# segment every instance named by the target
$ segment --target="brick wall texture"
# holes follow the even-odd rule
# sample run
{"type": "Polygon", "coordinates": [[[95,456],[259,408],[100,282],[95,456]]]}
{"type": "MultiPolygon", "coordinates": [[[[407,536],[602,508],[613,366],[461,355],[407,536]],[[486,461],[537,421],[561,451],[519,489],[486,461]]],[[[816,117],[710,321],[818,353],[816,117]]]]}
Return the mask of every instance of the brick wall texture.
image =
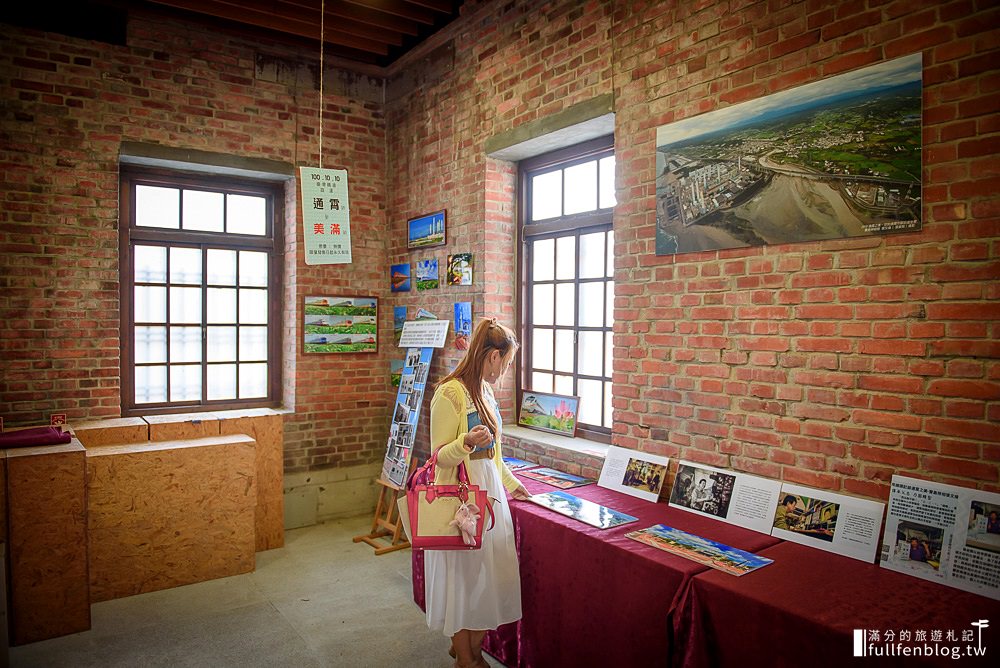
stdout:
{"type": "MultiPolygon", "coordinates": [[[[343,93],[325,96],[325,166],[350,170],[355,264],[344,267],[307,267],[302,261],[300,213],[289,205],[285,297],[286,398],[296,410],[286,421],[286,468],[302,470],[381,459],[389,419],[388,360],[402,355],[386,344],[375,357],[303,356],[296,338],[302,297],[322,289],[380,296],[382,341],[391,342],[391,306],[424,307],[449,319],[454,301],[472,301],[474,316],[494,315],[511,324],[515,317],[516,166],[485,157],[485,139],[606,93],[615,96],[616,164],[615,444],[874,498],[884,498],[893,472],[1000,491],[1000,158],[1000,11],[994,2],[846,1],[514,1],[471,3],[434,45],[408,55],[387,73],[386,97],[372,102],[343,93]],[[913,234],[657,257],[654,253],[655,130],[657,126],[918,51],[924,59],[923,230],[913,234]],[[453,252],[475,253],[474,286],[390,294],[387,265],[436,256],[441,266],[453,252]],[[405,220],[440,208],[448,211],[448,247],[407,252],[405,220]]],[[[254,54],[260,50],[308,63],[315,55],[134,12],[125,48],[7,27],[0,48],[0,162],[3,166],[0,350],[4,353],[0,411],[10,421],[39,422],[56,409],[74,416],[116,415],[118,410],[117,150],[122,140],[141,141],[316,165],[318,93],[312,88],[255,79],[254,54]]],[[[436,355],[432,381],[454,366],[461,354],[450,345],[436,355]]],[[[512,373],[500,395],[512,420],[512,373]]]]}

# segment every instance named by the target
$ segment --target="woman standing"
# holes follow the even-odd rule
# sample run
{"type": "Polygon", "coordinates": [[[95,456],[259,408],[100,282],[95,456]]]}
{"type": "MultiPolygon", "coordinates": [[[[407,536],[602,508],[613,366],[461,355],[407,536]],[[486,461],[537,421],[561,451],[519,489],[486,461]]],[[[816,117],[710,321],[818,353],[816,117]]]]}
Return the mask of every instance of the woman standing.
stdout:
{"type": "Polygon", "coordinates": [[[465,356],[453,372],[439,383],[431,402],[431,444],[437,453],[436,484],[457,484],[459,463],[465,462],[470,482],[487,490],[495,516],[494,528],[484,532],[481,549],[465,551],[425,551],[426,614],[428,626],[452,638],[452,654],[456,659],[456,668],[481,668],[488,665],[483,658],[481,647],[485,632],[521,618],[520,579],[511,516],[504,489],[509,490],[517,500],[531,496],[503,463],[500,445],[502,424],[499,409],[491,388],[507,371],[519,346],[513,331],[491,319],[478,322],[465,356]]]}

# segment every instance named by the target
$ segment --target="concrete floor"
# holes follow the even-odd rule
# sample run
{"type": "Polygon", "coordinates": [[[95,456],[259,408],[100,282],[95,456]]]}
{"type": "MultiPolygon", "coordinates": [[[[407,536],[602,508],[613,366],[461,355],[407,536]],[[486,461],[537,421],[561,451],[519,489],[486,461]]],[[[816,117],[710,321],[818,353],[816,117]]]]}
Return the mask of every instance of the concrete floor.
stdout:
{"type": "MultiPolygon", "coordinates": [[[[362,517],[286,531],[286,547],[257,554],[256,570],[252,573],[94,604],[90,631],[10,649],[12,667],[180,667],[205,668],[240,667],[360,667],[445,668],[454,664],[447,654],[450,642],[441,633],[428,630],[421,610],[412,602],[409,549],[375,557],[369,545],[352,543],[351,537],[369,531],[371,517],[362,517]]],[[[488,657],[493,668],[502,665],[488,657]]]]}

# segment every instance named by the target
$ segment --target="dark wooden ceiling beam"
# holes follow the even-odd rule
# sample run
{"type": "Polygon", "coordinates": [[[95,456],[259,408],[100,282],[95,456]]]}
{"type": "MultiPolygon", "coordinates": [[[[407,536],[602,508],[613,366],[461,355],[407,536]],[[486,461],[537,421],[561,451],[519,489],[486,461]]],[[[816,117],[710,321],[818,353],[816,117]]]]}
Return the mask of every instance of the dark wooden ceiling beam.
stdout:
{"type": "Polygon", "coordinates": [[[448,15],[451,15],[454,9],[450,0],[404,0],[409,4],[417,5],[418,6],[448,15]]]}
{"type": "MultiPolygon", "coordinates": [[[[367,8],[336,0],[327,3],[325,13],[328,20],[348,19],[361,24],[365,24],[379,30],[385,30],[409,36],[417,36],[419,31],[413,22],[391,15],[371,10],[367,8]]],[[[319,4],[318,0],[283,0],[282,4],[318,10],[319,4]]]]}
{"type": "Polygon", "coordinates": [[[343,0],[346,2],[387,14],[407,19],[430,26],[434,25],[437,18],[433,12],[401,0],[343,0]]]}
{"type": "MultiPolygon", "coordinates": [[[[243,1],[238,4],[200,0],[153,0],[155,3],[194,12],[208,15],[227,20],[275,30],[316,40],[320,40],[320,29],[318,11],[314,21],[304,21],[275,15],[273,12],[251,9],[248,2],[243,1]]],[[[385,43],[362,38],[339,31],[334,27],[325,26],[324,37],[326,42],[384,56],[388,55],[388,47],[385,43]]]]}
{"type": "MultiPolygon", "coordinates": [[[[382,42],[391,46],[401,46],[403,42],[403,35],[415,34],[415,30],[411,28],[414,32],[396,30],[382,26],[374,26],[365,22],[357,21],[346,17],[339,13],[335,13],[330,9],[331,5],[335,6],[340,3],[329,2],[325,13],[325,28],[328,32],[331,29],[372,40],[382,42]]],[[[275,0],[270,2],[240,2],[241,5],[259,9],[256,5],[265,4],[274,8],[275,13],[296,20],[302,20],[309,23],[319,25],[320,19],[320,8],[319,3],[311,3],[300,0],[275,0]]],[[[236,3],[231,0],[221,0],[223,1],[236,3]]]]}

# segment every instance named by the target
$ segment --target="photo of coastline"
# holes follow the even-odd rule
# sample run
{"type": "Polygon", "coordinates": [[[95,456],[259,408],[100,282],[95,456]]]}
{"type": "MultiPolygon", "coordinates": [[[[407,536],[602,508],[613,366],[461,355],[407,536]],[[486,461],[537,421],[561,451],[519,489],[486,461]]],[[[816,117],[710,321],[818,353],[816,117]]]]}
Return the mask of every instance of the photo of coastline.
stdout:
{"type": "Polygon", "coordinates": [[[921,144],[922,58],[918,53],[658,127],[656,143],[656,255],[660,255],[921,230],[921,144]]]}
{"type": "Polygon", "coordinates": [[[649,528],[624,534],[629,538],[735,576],[741,576],[772,563],[773,560],[664,525],[659,524],[649,528]]]}

